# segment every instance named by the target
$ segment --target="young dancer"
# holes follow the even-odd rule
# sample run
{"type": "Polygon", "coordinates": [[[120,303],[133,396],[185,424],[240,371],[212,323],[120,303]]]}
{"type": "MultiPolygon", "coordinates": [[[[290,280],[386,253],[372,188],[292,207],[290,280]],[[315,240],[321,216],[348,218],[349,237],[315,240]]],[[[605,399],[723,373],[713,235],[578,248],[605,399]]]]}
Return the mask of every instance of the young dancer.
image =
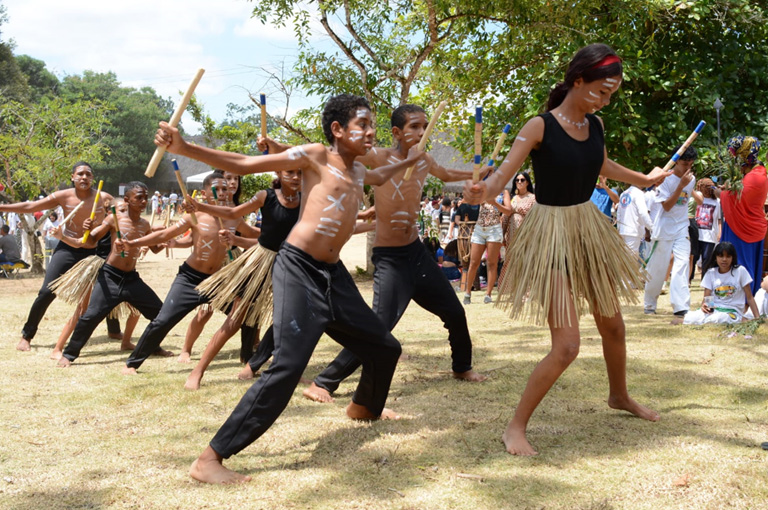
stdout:
{"type": "MultiPolygon", "coordinates": [[[[249,326],[265,329],[271,324],[272,312],[272,266],[278,250],[299,218],[301,170],[287,170],[277,172],[277,177],[271,189],[259,191],[249,202],[234,208],[229,208],[198,204],[193,205],[197,209],[223,218],[237,219],[261,208],[262,218],[261,233],[256,243],[234,262],[200,285],[200,292],[209,297],[214,308],[221,309],[232,309],[225,322],[210,341],[197,364],[186,381],[185,389],[197,390],[207,367],[226,342],[244,322],[249,326]]],[[[242,240],[243,247],[250,244],[250,240],[242,240]]],[[[235,237],[230,235],[230,241],[237,241],[235,237]]]]}
{"type": "Polygon", "coordinates": [[[746,302],[752,314],[751,317],[760,317],[760,312],[751,291],[752,277],[744,266],[739,265],[736,250],[733,244],[728,242],[721,242],[715,247],[712,255],[703,268],[704,276],[701,282],[701,287],[705,289],[701,308],[687,314],[672,324],[681,324],[737,323],[742,321],[746,302]]]}
{"type": "Polygon", "coordinates": [[[660,414],[635,402],[627,393],[625,329],[618,298],[635,299],[631,284],[640,285],[637,263],[615,230],[590,200],[598,175],[644,187],[661,182],[668,174],[657,168],[647,175],[632,171],[608,159],[604,142],[603,122],[594,113],[606,106],[622,82],[621,59],[606,45],[594,44],[581,49],[570,63],[564,80],[550,92],[547,112],[528,121],[518,134],[508,155],[499,169],[488,180],[465,185],[465,199],[477,203],[494,198],[530,154],[536,178],[536,203],[527,216],[515,238],[514,249],[507,252],[505,281],[510,285],[510,293],[497,301],[510,309],[513,317],[526,316],[541,324],[546,316],[551,332],[552,350],[534,369],[512,419],[502,437],[508,453],[519,455],[533,455],[537,453],[526,438],[526,428],[531,415],[556,380],[577,356],[580,342],[579,317],[587,307],[593,315],[602,338],[610,388],[608,403],[610,407],[626,410],[644,419],[657,421],[660,414]]]}
{"type": "MultiPolygon", "coordinates": [[[[71,179],[73,183],[73,188],[54,192],[42,199],[36,201],[13,204],[0,204],[0,212],[31,213],[53,209],[61,205],[65,219],[82,202],[74,217],[69,220],[62,228],[65,235],[75,239],[82,238],[84,232],[83,223],[90,215],[97,192],[92,186],[94,177],[91,166],[84,162],[77,162],[73,167],[71,179]]],[[[51,282],[62,275],[79,261],[95,253],[95,248],[76,248],[60,242],[55,249],[48,264],[42,286],[31,308],[26,322],[22,329],[22,337],[16,348],[22,351],[29,351],[31,342],[46,311],[56,296],[48,287],[51,282]]],[[[100,201],[96,209],[95,224],[99,224],[105,217],[104,201],[113,199],[111,195],[102,191],[100,201]]]]}
{"type": "MultiPolygon", "coordinates": [[[[446,182],[464,180],[471,177],[472,172],[450,169],[424,161],[417,164],[410,179],[404,180],[405,169],[397,173],[380,186],[374,188],[376,211],[376,229],[372,258],[375,266],[373,310],[390,331],[396,326],[411,300],[440,318],[449,332],[449,343],[451,347],[453,378],[480,383],[487,377],[472,370],[472,345],[464,309],[436,261],[428,253],[419,238],[417,224],[423,187],[429,173],[446,182]]],[[[401,162],[407,155],[410,148],[418,145],[428,123],[426,113],[420,106],[407,104],[396,108],[391,117],[392,133],[396,144],[394,148],[374,148],[356,160],[373,169],[401,162]]],[[[304,397],[324,403],[333,401],[331,395],[343,380],[355,372],[361,363],[348,349],[344,349],[304,392],[304,397]]]]}
{"type": "MultiPolygon", "coordinates": [[[[196,288],[201,282],[220,269],[228,253],[228,247],[219,242],[220,220],[206,213],[197,215],[197,224],[192,223],[191,219],[187,214],[173,226],[138,239],[120,241],[127,248],[135,248],[167,241],[190,229],[193,245],[192,253],[180,267],[177,275],[169,290],[159,313],[146,328],[122,371],[125,374],[134,374],[142,364],[160,345],[172,328],[194,309],[209,300],[198,292],[196,288]]],[[[229,191],[222,172],[216,171],[206,177],[203,184],[205,199],[210,202],[214,201],[214,191],[226,200],[229,191]]],[[[243,223],[242,219],[225,221],[224,227],[233,231],[243,223]]]]}
{"type": "Polygon", "coordinates": [[[57,366],[67,368],[77,358],[96,327],[114,308],[126,301],[149,320],[154,319],[161,307],[162,303],[155,293],[140,277],[135,268],[139,253],[138,248],[130,249],[117,245],[120,235],[130,240],[146,235],[151,229],[149,222],[141,218],[141,214],[146,208],[148,193],[146,185],[137,181],[126,183],[124,200],[128,206],[128,215],[111,215],[98,227],[93,229],[86,245],[94,243],[109,231],[112,239],[112,249],[97,277],[97,283],[93,288],[87,310],[80,318],[57,366]]]}
{"type": "Polygon", "coordinates": [[[381,185],[398,171],[418,163],[426,155],[414,148],[406,159],[397,164],[373,171],[368,171],[354,159],[371,149],[373,136],[370,107],[365,99],[348,95],[340,95],[329,99],[322,116],[323,131],[331,147],[314,144],[295,147],[282,153],[263,156],[246,156],[209,149],[184,142],[175,128],[163,122],[154,142],[173,153],[181,154],[238,174],[303,169],[302,202],[299,220],[278,252],[273,269],[274,310],[273,315],[275,345],[272,364],[246,393],[229,418],[190,469],[190,475],[197,480],[210,483],[236,483],[251,479],[222,467],[222,460],[240,451],[261,436],[273,423],[285,408],[322,333],[326,333],[363,360],[362,378],[346,414],[354,419],[373,419],[397,416],[384,406],[401,347],[364,301],[339,257],[339,252],[354,230],[357,212],[362,201],[364,184],[381,185]]]}

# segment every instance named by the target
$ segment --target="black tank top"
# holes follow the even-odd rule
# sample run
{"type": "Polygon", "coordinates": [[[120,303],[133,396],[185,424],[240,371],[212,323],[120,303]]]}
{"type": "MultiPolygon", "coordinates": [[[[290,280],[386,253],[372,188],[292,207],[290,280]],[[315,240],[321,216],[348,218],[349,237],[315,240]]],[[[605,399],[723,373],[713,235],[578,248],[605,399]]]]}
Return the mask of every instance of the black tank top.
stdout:
{"type": "Polygon", "coordinates": [[[261,209],[262,217],[261,235],[259,237],[258,241],[263,247],[273,251],[278,251],[281,244],[287,237],[293,227],[298,220],[299,216],[300,207],[290,209],[283,206],[278,199],[274,189],[266,189],[267,195],[264,205],[261,209]]]}
{"type": "Polygon", "coordinates": [[[111,250],[111,233],[109,230],[97,243],[96,250],[95,254],[104,259],[107,258],[111,250]]]}
{"type": "Polygon", "coordinates": [[[535,195],[537,203],[546,205],[561,206],[577,205],[589,201],[592,194],[604,160],[604,132],[596,115],[586,114],[589,125],[589,138],[584,141],[578,141],[569,136],[550,112],[540,114],[545,124],[543,137],[539,149],[531,151],[532,166],[536,179],[535,195]]]}

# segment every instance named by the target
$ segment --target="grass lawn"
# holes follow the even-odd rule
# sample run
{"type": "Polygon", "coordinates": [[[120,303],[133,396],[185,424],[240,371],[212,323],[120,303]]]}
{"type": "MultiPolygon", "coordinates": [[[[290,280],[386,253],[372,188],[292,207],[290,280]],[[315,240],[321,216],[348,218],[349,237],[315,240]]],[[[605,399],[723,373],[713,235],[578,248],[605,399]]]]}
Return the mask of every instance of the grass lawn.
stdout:
{"type": "MultiPolygon", "coordinates": [[[[607,408],[607,383],[599,336],[590,317],[582,320],[582,352],[538,408],[530,423],[529,438],[541,454],[531,459],[506,455],[500,437],[533,368],[549,349],[549,330],[512,321],[476,293],[466,311],[473,336],[475,369],[492,377],[480,385],[451,380],[448,336],[438,319],[412,304],[394,331],[410,358],[399,364],[387,405],[405,416],[400,422],[353,423],[343,414],[357,381],[355,376],[341,385],[334,404],[319,404],[302,399],[300,386],[285,412],[263,437],[225,464],[254,478],[241,486],[208,486],[193,481],[186,472],[250,384],[237,380],[239,339],[228,344],[206,374],[199,392],[184,391],[183,384],[191,367],[173,359],[150,358],[134,378],[119,373],[127,356],[101,325],[70,370],[56,369],[48,355],[72,307],[57,301],[50,308],[29,353],[15,351],[20,329],[42,279],[28,277],[0,281],[0,313],[3,329],[0,350],[0,509],[396,509],[400,510],[555,509],[675,509],[768,508],[768,453],[759,444],[768,440],[768,328],[764,326],[751,338],[722,336],[722,328],[672,326],[668,300],[663,295],[657,316],[644,316],[640,306],[626,306],[629,392],[640,402],[661,412],[661,422],[649,423],[607,408]]],[[[139,264],[140,274],[163,297],[187,251],[176,250],[175,261],[158,254],[139,264]]],[[[313,378],[336,354],[339,346],[323,336],[304,376],[313,378]]],[[[362,264],[363,236],[357,236],[342,255],[351,270],[362,264]]],[[[178,353],[190,316],[172,331],[163,346],[178,353]]],[[[193,362],[224,317],[216,313],[195,348],[193,362]]],[[[358,281],[366,301],[373,298],[370,278],[358,281]]],[[[694,282],[691,303],[701,303],[702,292],[694,282]]],[[[142,332],[147,321],[141,319],[136,335],[142,332]]]]}

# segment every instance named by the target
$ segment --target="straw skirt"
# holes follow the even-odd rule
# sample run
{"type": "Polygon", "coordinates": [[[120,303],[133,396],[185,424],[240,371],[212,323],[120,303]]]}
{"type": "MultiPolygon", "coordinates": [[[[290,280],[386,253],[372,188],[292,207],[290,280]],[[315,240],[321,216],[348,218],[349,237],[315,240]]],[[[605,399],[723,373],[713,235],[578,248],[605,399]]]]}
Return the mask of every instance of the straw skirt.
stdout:
{"type": "Polygon", "coordinates": [[[200,293],[209,297],[211,305],[216,309],[224,311],[229,309],[239,297],[240,301],[233,316],[234,320],[241,320],[248,326],[258,326],[264,330],[271,324],[273,304],[272,287],[272,267],[277,253],[258,244],[246,251],[241,255],[201,283],[197,288],[200,293]]]}
{"type": "MultiPolygon", "coordinates": [[[[61,276],[50,283],[49,287],[59,298],[68,303],[76,306],[80,304],[85,297],[89,296],[97,280],[99,272],[106,260],[94,254],[80,261],[61,276]]],[[[123,319],[131,315],[137,315],[141,313],[128,303],[123,302],[110,312],[109,318],[123,319]]]]}
{"type": "Polygon", "coordinates": [[[500,286],[496,305],[510,312],[510,318],[526,320],[541,325],[546,324],[550,310],[554,327],[572,326],[568,310],[571,301],[578,317],[587,312],[611,318],[620,311],[620,301],[637,303],[637,288],[642,288],[643,276],[637,260],[606,216],[589,201],[575,206],[552,206],[535,204],[512,239],[506,251],[505,274],[500,286]]]}

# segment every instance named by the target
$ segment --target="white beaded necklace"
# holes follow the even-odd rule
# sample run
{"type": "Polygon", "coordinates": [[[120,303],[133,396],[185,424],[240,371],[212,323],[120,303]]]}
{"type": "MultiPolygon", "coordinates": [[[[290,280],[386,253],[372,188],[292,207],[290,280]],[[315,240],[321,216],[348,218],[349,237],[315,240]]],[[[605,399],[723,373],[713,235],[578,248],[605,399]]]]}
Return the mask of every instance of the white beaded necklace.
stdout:
{"type": "Polygon", "coordinates": [[[558,112],[557,116],[567,123],[574,126],[578,129],[581,129],[589,124],[586,116],[582,122],[576,122],[571,120],[562,114],[563,113],[558,112]]]}
{"type": "Polygon", "coordinates": [[[291,203],[297,200],[299,195],[298,191],[296,194],[290,196],[285,194],[285,192],[284,192],[282,193],[285,200],[289,203],[291,203]]]}

